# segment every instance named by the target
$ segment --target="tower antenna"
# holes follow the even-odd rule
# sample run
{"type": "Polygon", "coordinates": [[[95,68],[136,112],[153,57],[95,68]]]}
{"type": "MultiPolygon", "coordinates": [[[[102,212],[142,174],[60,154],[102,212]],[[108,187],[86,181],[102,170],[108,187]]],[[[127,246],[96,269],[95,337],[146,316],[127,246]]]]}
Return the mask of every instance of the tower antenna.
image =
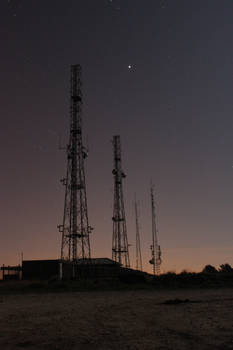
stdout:
{"type": "Polygon", "coordinates": [[[161,257],[161,250],[159,245],[158,244],[157,230],[156,219],[155,207],[154,194],[154,188],[152,184],[151,186],[151,201],[152,221],[152,241],[151,250],[152,258],[149,262],[153,265],[153,273],[154,275],[158,275],[160,272],[160,266],[162,262],[161,257]]]}
{"type": "Polygon", "coordinates": [[[63,224],[58,226],[59,230],[62,234],[61,251],[61,259],[75,262],[79,259],[90,259],[91,257],[90,242],[89,235],[92,229],[89,225],[88,218],[87,202],[85,178],[84,164],[84,160],[87,156],[87,153],[82,141],[82,107],[83,103],[82,94],[82,73],[81,66],[79,64],[71,66],[70,81],[71,86],[70,97],[70,131],[69,142],[66,149],[67,155],[67,166],[66,177],[61,180],[62,183],[65,187],[65,194],[63,220],[63,224]]]}
{"type": "Polygon", "coordinates": [[[141,249],[140,240],[139,223],[139,218],[138,207],[138,203],[136,199],[136,194],[135,196],[135,204],[134,202],[135,209],[136,227],[136,269],[142,271],[142,264],[141,249]]]}
{"type": "Polygon", "coordinates": [[[113,136],[114,165],[114,168],[112,172],[114,176],[114,199],[113,218],[112,216],[113,224],[112,252],[112,259],[117,262],[121,264],[125,267],[130,267],[130,262],[129,255],[127,234],[126,223],[123,194],[122,181],[126,176],[122,170],[121,161],[121,152],[120,135],[113,136]]]}

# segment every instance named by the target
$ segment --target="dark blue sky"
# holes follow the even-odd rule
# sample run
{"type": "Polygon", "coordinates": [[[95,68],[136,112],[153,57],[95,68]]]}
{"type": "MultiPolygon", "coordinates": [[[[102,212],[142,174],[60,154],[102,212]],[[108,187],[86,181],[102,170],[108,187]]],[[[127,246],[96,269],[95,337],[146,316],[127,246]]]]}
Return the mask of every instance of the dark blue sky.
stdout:
{"type": "Polygon", "coordinates": [[[84,140],[89,146],[89,156],[86,166],[87,186],[90,224],[95,228],[91,240],[92,256],[111,256],[113,181],[111,172],[113,167],[111,138],[115,134],[120,134],[123,148],[123,167],[127,175],[124,186],[129,241],[131,245],[131,260],[134,265],[135,227],[132,203],[135,191],[141,203],[140,216],[144,266],[149,269],[151,229],[149,186],[152,179],[157,190],[159,239],[163,255],[162,270],[180,270],[184,268],[198,270],[207,263],[217,265],[227,262],[233,265],[233,222],[232,218],[233,184],[233,98],[233,0],[111,0],[42,0],[38,1],[20,0],[2,0],[0,6],[1,76],[0,83],[1,91],[0,102],[1,120],[0,137],[1,181],[0,212],[1,226],[0,263],[18,263],[20,251],[24,252],[25,259],[40,258],[56,258],[60,251],[60,237],[56,227],[62,220],[64,194],[58,180],[64,176],[66,164],[65,153],[58,150],[59,134],[63,145],[67,142],[69,123],[69,74],[70,64],[81,63],[83,71],[84,115],[84,140]]]}

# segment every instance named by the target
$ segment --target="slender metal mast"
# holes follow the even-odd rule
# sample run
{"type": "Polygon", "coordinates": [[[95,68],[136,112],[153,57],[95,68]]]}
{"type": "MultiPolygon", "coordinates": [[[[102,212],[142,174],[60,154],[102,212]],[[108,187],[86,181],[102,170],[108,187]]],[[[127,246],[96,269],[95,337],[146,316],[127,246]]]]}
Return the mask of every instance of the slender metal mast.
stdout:
{"type": "Polygon", "coordinates": [[[126,176],[122,170],[121,161],[121,152],[120,135],[113,136],[114,163],[114,168],[112,172],[114,176],[114,201],[113,218],[112,216],[113,224],[112,252],[112,259],[126,267],[130,267],[130,262],[129,255],[127,234],[125,213],[124,206],[123,194],[122,181],[126,176]]]}
{"type": "Polygon", "coordinates": [[[136,227],[136,269],[142,271],[142,262],[141,251],[140,238],[139,225],[139,221],[138,204],[136,199],[136,195],[135,198],[135,209],[136,227]]]}
{"type": "Polygon", "coordinates": [[[82,107],[83,103],[82,94],[82,84],[81,65],[71,65],[71,74],[70,109],[70,131],[69,142],[67,146],[67,168],[66,177],[61,180],[61,181],[65,187],[65,195],[63,221],[62,225],[59,225],[59,230],[62,234],[61,251],[61,259],[64,260],[75,261],[78,259],[90,259],[91,257],[90,242],[89,235],[92,229],[89,225],[88,218],[87,202],[85,178],[84,164],[84,160],[87,156],[87,152],[82,141],[82,107]]]}
{"type": "Polygon", "coordinates": [[[152,243],[151,248],[152,258],[149,262],[153,265],[153,274],[155,275],[160,273],[160,266],[162,262],[161,257],[161,250],[159,245],[158,244],[157,230],[156,219],[155,207],[154,194],[154,189],[152,185],[151,188],[151,201],[152,221],[152,243]]]}

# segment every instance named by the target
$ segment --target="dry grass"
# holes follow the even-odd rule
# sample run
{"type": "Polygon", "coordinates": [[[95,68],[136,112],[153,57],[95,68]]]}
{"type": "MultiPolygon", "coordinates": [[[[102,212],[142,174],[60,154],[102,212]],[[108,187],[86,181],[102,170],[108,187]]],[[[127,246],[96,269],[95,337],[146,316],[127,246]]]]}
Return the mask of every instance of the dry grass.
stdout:
{"type": "Polygon", "coordinates": [[[233,289],[222,289],[220,290],[202,290],[158,291],[149,290],[145,291],[119,291],[59,293],[39,294],[0,295],[0,350],[16,349],[41,350],[79,350],[107,350],[116,349],[141,350],[145,349],[182,350],[220,349],[224,350],[233,349],[233,289]],[[189,302],[173,304],[163,304],[167,300],[172,300],[176,298],[197,302],[189,302]]]}

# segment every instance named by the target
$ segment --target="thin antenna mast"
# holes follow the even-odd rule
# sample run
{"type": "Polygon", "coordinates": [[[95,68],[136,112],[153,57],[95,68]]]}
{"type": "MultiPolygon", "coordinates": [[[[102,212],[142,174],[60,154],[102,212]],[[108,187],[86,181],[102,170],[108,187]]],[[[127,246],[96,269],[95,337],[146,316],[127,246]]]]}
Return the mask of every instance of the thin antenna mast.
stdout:
{"type": "Polygon", "coordinates": [[[136,269],[142,271],[142,262],[141,251],[140,238],[139,225],[139,221],[138,204],[136,198],[136,194],[135,197],[135,209],[136,227],[136,269]]]}
{"type": "Polygon", "coordinates": [[[114,176],[114,201],[113,218],[112,216],[113,224],[112,252],[112,259],[117,262],[121,264],[125,267],[130,267],[130,262],[129,255],[127,234],[125,213],[124,206],[123,194],[122,181],[126,176],[122,170],[121,161],[121,152],[120,135],[113,136],[114,160],[114,168],[112,172],[114,176]]]}
{"type": "Polygon", "coordinates": [[[156,219],[155,207],[154,194],[154,189],[152,185],[151,186],[151,201],[152,221],[152,241],[151,250],[152,258],[149,262],[153,265],[153,274],[155,275],[160,273],[160,266],[162,262],[161,257],[161,250],[159,245],[158,244],[157,230],[156,219]]]}

